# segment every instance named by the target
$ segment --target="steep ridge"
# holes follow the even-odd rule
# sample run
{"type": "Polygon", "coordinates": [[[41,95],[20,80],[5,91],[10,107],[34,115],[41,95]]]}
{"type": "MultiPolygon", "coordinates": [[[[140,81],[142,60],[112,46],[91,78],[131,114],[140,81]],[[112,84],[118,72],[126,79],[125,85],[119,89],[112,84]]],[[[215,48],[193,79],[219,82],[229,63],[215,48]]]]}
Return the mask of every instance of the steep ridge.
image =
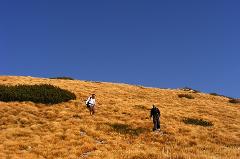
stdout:
{"type": "Polygon", "coordinates": [[[78,99],[64,103],[52,105],[39,104],[31,102],[0,102],[0,158],[66,158],[70,159],[83,158],[97,158],[137,159],[158,158],[181,159],[194,158],[198,159],[209,158],[240,158],[240,104],[235,104],[229,103],[227,98],[201,93],[195,93],[178,89],[169,89],[149,88],[125,84],[120,84],[74,80],[54,79],[14,76],[0,76],[0,84],[6,85],[31,84],[49,84],[74,92],[78,99]],[[149,110],[152,104],[157,105],[161,111],[161,132],[152,132],[152,122],[149,118],[149,110]],[[97,102],[96,115],[90,116],[88,111],[84,103],[85,99],[92,93],[96,94],[97,102]],[[202,119],[212,122],[213,126],[206,127],[197,125],[186,124],[182,121],[186,118],[202,119]],[[190,94],[195,99],[179,98],[178,94],[190,94]]]}

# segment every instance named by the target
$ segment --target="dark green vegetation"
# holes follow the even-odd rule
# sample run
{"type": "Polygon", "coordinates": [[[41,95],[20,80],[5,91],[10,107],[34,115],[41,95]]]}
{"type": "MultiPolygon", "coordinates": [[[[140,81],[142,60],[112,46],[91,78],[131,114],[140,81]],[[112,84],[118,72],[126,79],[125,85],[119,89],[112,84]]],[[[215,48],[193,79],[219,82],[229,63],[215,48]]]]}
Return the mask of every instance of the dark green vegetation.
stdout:
{"type": "Polygon", "coordinates": [[[134,107],[141,110],[150,110],[152,109],[148,109],[146,106],[142,105],[135,105],[134,107]]]}
{"type": "Polygon", "coordinates": [[[178,97],[181,98],[194,99],[194,97],[192,95],[188,94],[179,94],[178,97]]]}
{"type": "Polygon", "coordinates": [[[236,104],[240,104],[240,99],[235,99],[231,97],[223,95],[222,95],[215,93],[210,93],[210,95],[222,97],[228,98],[230,103],[236,104]]]}
{"type": "Polygon", "coordinates": [[[235,104],[240,104],[240,99],[230,99],[229,102],[235,104]]]}
{"type": "Polygon", "coordinates": [[[198,125],[207,127],[208,126],[213,126],[213,123],[212,122],[201,119],[190,118],[187,118],[183,119],[183,122],[186,124],[198,125]]]}
{"type": "Polygon", "coordinates": [[[63,102],[67,102],[67,101],[76,99],[76,98],[75,94],[70,92],[71,91],[64,90],[58,87],[50,85],[44,84],[40,85],[22,85],[12,86],[0,85],[0,101],[8,102],[15,101],[20,101],[18,102],[27,101],[31,101],[36,103],[51,104],[55,104],[63,102]]]}
{"type": "Polygon", "coordinates": [[[184,91],[189,91],[193,93],[200,93],[200,91],[198,90],[193,89],[189,87],[184,87],[180,89],[184,91]]]}
{"type": "Polygon", "coordinates": [[[71,80],[76,80],[73,78],[64,76],[62,77],[53,77],[49,79],[58,79],[71,80]]]}
{"type": "Polygon", "coordinates": [[[221,97],[224,96],[217,93],[209,93],[209,94],[215,96],[219,96],[221,97]]]}
{"type": "Polygon", "coordinates": [[[224,97],[230,99],[234,99],[231,97],[227,97],[229,96],[222,95],[215,93],[208,93],[211,95],[215,96],[224,97]]]}
{"type": "Polygon", "coordinates": [[[114,131],[116,131],[118,133],[122,134],[126,134],[134,136],[137,136],[146,131],[149,131],[145,128],[133,128],[129,125],[125,124],[113,123],[115,124],[110,124],[110,125],[114,131]]]}

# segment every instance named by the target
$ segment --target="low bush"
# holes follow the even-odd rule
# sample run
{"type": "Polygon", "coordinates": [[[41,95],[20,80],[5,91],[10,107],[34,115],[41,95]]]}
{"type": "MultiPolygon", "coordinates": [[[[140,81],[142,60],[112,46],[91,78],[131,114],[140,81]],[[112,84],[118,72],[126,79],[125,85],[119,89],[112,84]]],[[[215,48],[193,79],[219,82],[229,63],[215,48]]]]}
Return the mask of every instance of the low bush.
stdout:
{"type": "Polygon", "coordinates": [[[210,95],[217,96],[222,96],[222,95],[215,93],[209,93],[210,95]]]}
{"type": "Polygon", "coordinates": [[[211,95],[215,96],[224,97],[230,99],[234,99],[231,97],[227,97],[229,96],[222,95],[215,93],[208,93],[211,95]]]}
{"type": "Polygon", "coordinates": [[[229,102],[235,104],[240,104],[240,99],[230,99],[229,102]]]}
{"type": "Polygon", "coordinates": [[[179,94],[178,97],[181,98],[194,99],[194,97],[192,95],[188,94],[179,94]]]}
{"type": "Polygon", "coordinates": [[[141,110],[151,110],[146,107],[147,106],[141,105],[135,105],[134,107],[141,110]]]}
{"type": "Polygon", "coordinates": [[[200,93],[200,91],[193,89],[189,87],[185,87],[181,88],[181,90],[186,91],[188,91],[194,93],[200,93]]]}
{"type": "Polygon", "coordinates": [[[105,82],[98,81],[86,80],[83,81],[85,82],[89,82],[99,84],[103,84],[105,82]]]}
{"type": "Polygon", "coordinates": [[[183,122],[186,124],[198,125],[207,127],[208,126],[213,126],[213,123],[209,121],[201,119],[189,118],[185,118],[184,120],[183,118],[183,122]]]}
{"type": "Polygon", "coordinates": [[[121,134],[126,134],[134,136],[137,136],[146,131],[146,128],[133,128],[130,126],[126,124],[113,123],[115,124],[110,124],[110,125],[113,129],[115,131],[121,134]]]}
{"type": "Polygon", "coordinates": [[[75,94],[69,91],[61,89],[61,88],[55,86],[44,84],[40,84],[42,85],[22,85],[12,86],[0,85],[0,101],[8,102],[17,101],[21,102],[24,101],[31,101],[36,103],[51,104],[55,104],[63,102],[66,102],[70,100],[76,99],[76,98],[75,94]]]}
{"type": "Polygon", "coordinates": [[[64,76],[62,77],[53,77],[49,79],[58,79],[71,80],[76,80],[73,78],[64,76]]]}

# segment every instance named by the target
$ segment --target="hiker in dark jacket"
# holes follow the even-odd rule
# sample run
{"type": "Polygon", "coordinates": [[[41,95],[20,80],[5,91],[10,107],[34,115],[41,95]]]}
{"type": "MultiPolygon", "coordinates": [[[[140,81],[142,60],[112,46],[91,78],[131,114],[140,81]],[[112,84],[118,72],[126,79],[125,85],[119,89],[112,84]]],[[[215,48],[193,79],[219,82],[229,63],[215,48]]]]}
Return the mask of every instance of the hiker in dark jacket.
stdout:
{"type": "Polygon", "coordinates": [[[154,123],[153,131],[158,130],[160,130],[160,117],[161,115],[159,110],[154,104],[153,106],[150,113],[150,118],[154,117],[153,118],[153,125],[154,123]]]}

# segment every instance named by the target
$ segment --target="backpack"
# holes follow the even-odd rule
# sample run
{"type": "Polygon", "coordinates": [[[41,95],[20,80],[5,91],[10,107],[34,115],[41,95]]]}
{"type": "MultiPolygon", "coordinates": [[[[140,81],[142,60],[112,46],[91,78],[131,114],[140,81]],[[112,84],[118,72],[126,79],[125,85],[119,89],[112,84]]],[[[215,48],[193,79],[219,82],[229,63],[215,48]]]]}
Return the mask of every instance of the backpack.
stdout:
{"type": "Polygon", "coordinates": [[[153,117],[157,117],[157,119],[160,115],[159,112],[160,114],[158,107],[157,109],[156,107],[152,109],[152,113],[153,117]]]}
{"type": "Polygon", "coordinates": [[[90,101],[92,97],[90,97],[87,102],[86,105],[89,109],[90,106],[90,101]]]}

